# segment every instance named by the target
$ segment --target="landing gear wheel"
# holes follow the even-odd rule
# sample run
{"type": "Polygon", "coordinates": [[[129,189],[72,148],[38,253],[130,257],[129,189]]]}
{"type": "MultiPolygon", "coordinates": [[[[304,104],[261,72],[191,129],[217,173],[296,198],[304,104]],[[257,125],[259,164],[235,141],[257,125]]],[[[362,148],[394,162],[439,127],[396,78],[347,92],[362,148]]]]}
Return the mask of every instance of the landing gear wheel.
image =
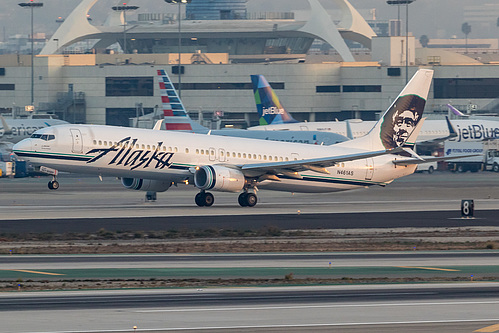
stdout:
{"type": "Polygon", "coordinates": [[[213,205],[214,201],[214,197],[211,193],[207,192],[206,192],[204,196],[204,205],[207,207],[209,207],[213,205]]]}
{"type": "Polygon", "coordinates": [[[257,198],[255,194],[251,193],[248,193],[244,192],[246,193],[241,193],[238,198],[238,203],[243,207],[251,207],[255,206],[257,202],[257,198]]]}
{"type": "Polygon", "coordinates": [[[58,181],[54,180],[48,183],[48,188],[51,190],[57,190],[59,188],[59,184],[58,181]]]}
{"type": "Polygon", "coordinates": [[[246,197],[246,202],[248,207],[254,207],[257,203],[257,197],[256,195],[252,193],[248,193],[246,197]]]}
{"type": "Polygon", "coordinates": [[[214,201],[214,197],[211,193],[207,192],[199,192],[195,197],[195,203],[200,207],[209,207],[213,205],[214,201]]]}
{"type": "Polygon", "coordinates": [[[204,207],[204,204],[203,199],[204,193],[200,192],[201,193],[196,194],[195,199],[195,203],[200,207],[204,207]]]}
{"type": "Polygon", "coordinates": [[[241,193],[238,198],[238,202],[241,207],[247,207],[246,198],[248,194],[249,193],[241,193]]]}

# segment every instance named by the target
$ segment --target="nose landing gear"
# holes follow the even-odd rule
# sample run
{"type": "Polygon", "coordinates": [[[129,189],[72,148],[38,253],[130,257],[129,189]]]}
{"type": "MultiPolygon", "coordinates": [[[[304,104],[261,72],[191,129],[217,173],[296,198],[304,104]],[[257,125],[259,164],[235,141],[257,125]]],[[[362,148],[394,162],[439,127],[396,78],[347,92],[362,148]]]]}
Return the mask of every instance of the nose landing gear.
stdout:
{"type": "Polygon", "coordinates": [[[57,190],[59,187],[59,182],[57,181],[55,176],[54,175],[52,180],[48,182],[48,188],[51,190],[57,190]]]}

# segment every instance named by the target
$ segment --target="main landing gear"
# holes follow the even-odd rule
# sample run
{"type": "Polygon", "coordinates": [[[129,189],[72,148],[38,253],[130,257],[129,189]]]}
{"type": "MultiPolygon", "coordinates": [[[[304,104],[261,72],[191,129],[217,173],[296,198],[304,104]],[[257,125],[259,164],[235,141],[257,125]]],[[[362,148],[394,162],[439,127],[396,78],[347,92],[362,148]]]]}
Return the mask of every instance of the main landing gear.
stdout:
{"type": "Polygon", "coordinates": [[[210,192],[200,191],[195,197],[195,203],[200,207],[209,207],[213,205],[214,201],[214,196],[210,192]]]}
{"type": "MultiPolygon", "coordinates": [[[[200,207],[209,207],[213,205],[214,201],[214,196],[210,192],[200,191],[195,197],[195,203],[200,207]]],[[[254,207],[257,203],[257,197],[254,193],[244,192],[239,195],[238,200],[239,205],[243,207],[254,207]]]]}
{"type": "Polygon", "coordinates": [[[54,175],[52,180],[48,182],[48,188],[51,190],[57,190],[59,187],[59,182],[57,181],[55,176],[54,175]]]}
{"type": "Polygon", "coordinates": [[[254,193],[244,192],[239,195],[238,200],[239,205],[243,207],[254,207],[257,203],[257,197],[254,193]]]}

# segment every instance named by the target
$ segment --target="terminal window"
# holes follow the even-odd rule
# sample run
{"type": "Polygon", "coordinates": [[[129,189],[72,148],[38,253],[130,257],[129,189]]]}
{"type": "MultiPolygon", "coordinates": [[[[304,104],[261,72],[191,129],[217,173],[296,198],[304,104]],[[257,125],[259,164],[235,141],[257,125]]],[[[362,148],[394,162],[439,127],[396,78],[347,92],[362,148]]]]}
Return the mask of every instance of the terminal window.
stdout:
{"type": "MultiPolygon", "coordinates": [[[[131,125],[130,118],[139,116],[137,108],[106,108],[106,125],[117,126],[130,127],[131,125]]],[[[151,113],[155,110],[152,108],[144,108],[143,110],[145,114],[151,113]]]]}
{"type": "Polygon", "coordinates": [[[343,88],[343,92],[381,92],[382,90],[381,85],[344,85],[343,88]]]}
{"type": "Polygon", "coordinates": [[[11,90],[15,90],[15,84],[0,84],[0,91],[11,90]]]}
{"type": "Polygon", "coordinates": [[[153,77],[106,77],[106,96],[110,97],[115,96],[154,96],[154,92],[153,77]]]}
{"type": "Polygon", "coordinates": [[[332,85],[330,86],[316,86],[316,93],[339,93],[340,91],[340,86],[338,85],[332,85]]]}
{"type": "Polygon", "coordinates": [[[434,79],[434,98],[489,98],[493,99],[499,97],[499,78],[440,78],[438,79],[434,79]]]}

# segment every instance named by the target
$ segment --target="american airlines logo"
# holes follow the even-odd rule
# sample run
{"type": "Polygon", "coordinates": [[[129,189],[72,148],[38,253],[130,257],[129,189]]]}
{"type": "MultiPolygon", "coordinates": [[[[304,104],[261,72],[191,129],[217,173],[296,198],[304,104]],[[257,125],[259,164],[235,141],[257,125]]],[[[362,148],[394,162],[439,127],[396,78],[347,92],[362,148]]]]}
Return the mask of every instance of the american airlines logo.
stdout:
{"type": "Polygon", "coordinates": [[[134,170],[138,168],[144,168],[152,167],[156,169],[162,169],[170,167],[172,163],[171,160],[174,154],[170,152],[161,151],[163,143],[159,141],[155,150],[141,149],[136,148],[138,139],[133,139],[130,137],[126,137],[109,148],[101,148],[93,149],[86,154],[90,154],[99,153],[86,163],[93,163],[106,156],[113,159],[107,165],[122,165],[126,167],[130,167],[130,170],[134,170]]]}
{"type": "Polygon", "coordinates": [[[284,114],[285,112],[285,110],[284,109],[280,109],[276,107],[265,108],[264,106],[263,111],[263,115],[273,115],[284,114]]]}

